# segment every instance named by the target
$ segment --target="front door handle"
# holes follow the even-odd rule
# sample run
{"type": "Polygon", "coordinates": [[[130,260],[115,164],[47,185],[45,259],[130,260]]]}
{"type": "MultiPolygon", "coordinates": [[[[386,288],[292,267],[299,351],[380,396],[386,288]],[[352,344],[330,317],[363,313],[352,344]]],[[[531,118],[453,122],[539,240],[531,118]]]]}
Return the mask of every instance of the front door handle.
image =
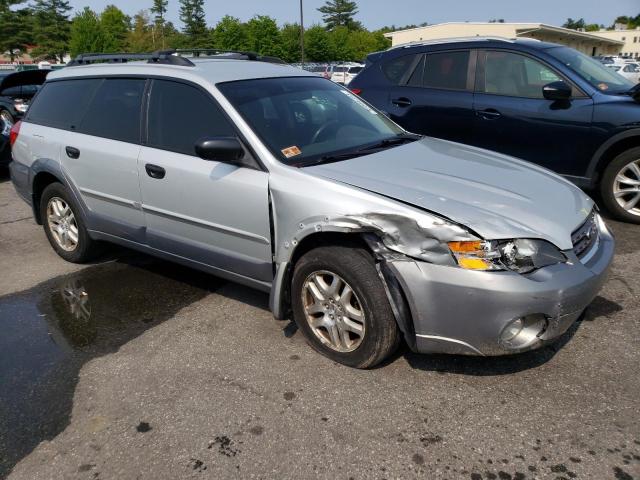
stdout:
{"type": "Polygon", "coordinates": [[[156,179],[160,179],[164,178],[166,173],[165,169],[159,166],[152,164],[146,164],[145,169],[148,175],[152,178],[156,179]]]}
{"type": "Polygon", "coordinates": [[[78,159],[80,155],[80,150],[74,147],[68,146],[66,146],[65,150],[68,157],[72,159],[78,159]]]}
{"type": "Polygon", "coordinates": [[[502,116],[500,112],[494,109],[490,108],[488,109],[482,110],[477,112],[480,117],[486,120],[494,120],[499,118],[502,116]]]}
{"type": "Polygon", "coordinates": [[[393,99],[391,100],[392,104],[393,104],[399,107],[407,107],[412,105],[412,101],[409,99],[405,97],[401,97],[399,98],[393,99]]]}

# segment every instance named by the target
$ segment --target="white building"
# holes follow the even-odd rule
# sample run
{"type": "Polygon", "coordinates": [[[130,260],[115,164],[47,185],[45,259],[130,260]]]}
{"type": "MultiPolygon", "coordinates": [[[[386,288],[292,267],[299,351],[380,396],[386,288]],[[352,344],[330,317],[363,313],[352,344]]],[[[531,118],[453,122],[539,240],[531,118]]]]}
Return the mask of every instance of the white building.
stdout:
{"type": "MultiPolygon", "coordinates": [[[[618,54],[625,44],[622,40],[595,35],[602,32],[585,32],[538,23],[449,22],[387,33],[385,36],[391,39],[393,46],[418,41],[448,38],[480,36],[491,36],[511,38],[529,38],[566,45],[592,56],[618,54]]],[[[640,36],[640,31],[636,34],[640,36]]]]}
{"type": "Polygon", "coordinates": [[[621,42],[624,44],[614,53],[634,58],[640,58],[640,27],[633,30],[626,29],[606,30],[602,30],[594,32],[590,32],[594,35],[621,42]]]}

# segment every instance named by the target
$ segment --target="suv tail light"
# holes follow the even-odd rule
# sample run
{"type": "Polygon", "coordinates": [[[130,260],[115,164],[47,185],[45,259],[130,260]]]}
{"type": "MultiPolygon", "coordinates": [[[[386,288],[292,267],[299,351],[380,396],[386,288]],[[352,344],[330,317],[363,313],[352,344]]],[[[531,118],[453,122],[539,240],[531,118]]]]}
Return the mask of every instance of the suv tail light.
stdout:
{"type": "Polygon", "coordinates": [[[358,88],[350,88],[351,92],[357,95],[360,95],[362,93],[362,89],[358,88]]]}
{"type": "Polygon", "coordinates": [[[10,146],[13,146],[18,137],[22,121],[17,121],[11,128],[9,138],[10,146]]]}

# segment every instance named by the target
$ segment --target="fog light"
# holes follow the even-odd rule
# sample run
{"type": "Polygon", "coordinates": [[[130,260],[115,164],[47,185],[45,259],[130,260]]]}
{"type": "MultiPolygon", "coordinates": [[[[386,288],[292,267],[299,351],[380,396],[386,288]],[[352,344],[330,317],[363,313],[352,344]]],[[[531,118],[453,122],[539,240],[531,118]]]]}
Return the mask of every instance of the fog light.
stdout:
{"type": "Polygon", "coordinates": [[[532,314],[514,320],[507,324],[500,336],[500,341],[505,348],[513,350],[525,348],[530,346],[537,341],[539,337],[547,329],[547,320],[545,315],[541,314],[532,314]]]}
{"type": "Polygon", "coordinates": [[[510,342],[521,332],[524,325],[524,321],[520,318],[513,321],[509,324],[507,326],[504,330],[502,334],[502,340],[506,342],[510,342]]]}

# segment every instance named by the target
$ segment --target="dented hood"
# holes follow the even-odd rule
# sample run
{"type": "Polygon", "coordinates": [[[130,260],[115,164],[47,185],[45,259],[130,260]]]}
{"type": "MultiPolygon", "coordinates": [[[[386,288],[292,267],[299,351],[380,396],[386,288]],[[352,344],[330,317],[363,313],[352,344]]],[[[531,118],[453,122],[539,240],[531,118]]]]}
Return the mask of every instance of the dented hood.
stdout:
{"type": "Polygon", "coordinates": [[[582,223],[593,208],[593,202],[584,192],[559,176],[543,168],[513,158],[477,148],[432,138],[426,138],[407,145],[388,149],[377,153],[340,162],[306,168],[305,172],[351,185],[404,202],[448,218],[469,228],[486,239],[527,238],[541,238],[549,241],[564,250],[572,248],[571,233],[582,223]]]}

